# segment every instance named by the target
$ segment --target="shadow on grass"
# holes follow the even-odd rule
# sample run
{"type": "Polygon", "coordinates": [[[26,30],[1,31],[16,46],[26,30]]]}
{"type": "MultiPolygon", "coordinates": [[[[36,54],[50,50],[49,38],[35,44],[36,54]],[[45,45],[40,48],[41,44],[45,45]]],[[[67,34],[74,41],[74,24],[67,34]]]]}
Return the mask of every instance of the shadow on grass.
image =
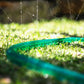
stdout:
{"type": "MultiPolygon", "coordinates": [[[[81,35],[79,36],[77,34],[71,35],[69,33],[63,32],[64,33],[60,33],[60,34],[71,37],[79,37],[84,37],[84,35],[82,36],[81,35]]],[[[59,34],[56,32],[40,32],[38,33],[50,34],[59,34]]],[[[34,33],[36,33],[35,31],[34,33]]]]}
{"type": "Polygon", "coordinates": [[[64,33],[66,32],[62,33],[59,33],[65,35],[65,36],[76,37],[84,37],[84,35],[82,36],[78,36],[77,34],[71,35],[68,33],[64,33]]]}
{"type": "Polygon", "coordinates": [[[0,58],[0,78],[6,78],[6,77],[11,79],[13,83],[17,84],[15,82],[18,80],[22,80],[24,77],[26,73],[25,72],[26,70],[15,65],[11,63],[7,60],[1,60],[0,58]]]}
{"type": "Polygon", "coordinates": [[[16,80],[20,80],[24,78],[22,77],[24,77],[26,73],[25,74],[26,69],[21,68],[13,64],[7,60],[5,53],[6,49],[2,48],[0,48],[0,79],[8,77],[6,78],[10,78],[13,82],[16,82],[16,80]]]}
{"type": "Polygon", "coordinates": [[[57,82],[60,84],[61,84],[61,83],[53,78],[49,77],[46,78],[40,74],[38,74],[38,73],[27,70],[21,67],[21,68],[11,63],[6,61],[7,60],[0,60],[0,78],[6,78],[7,77],[11,79],[12,83],[13,84],[50,84],[48,83],[52,84],[53,81],[53,84],[55,84],[57,82]]]}

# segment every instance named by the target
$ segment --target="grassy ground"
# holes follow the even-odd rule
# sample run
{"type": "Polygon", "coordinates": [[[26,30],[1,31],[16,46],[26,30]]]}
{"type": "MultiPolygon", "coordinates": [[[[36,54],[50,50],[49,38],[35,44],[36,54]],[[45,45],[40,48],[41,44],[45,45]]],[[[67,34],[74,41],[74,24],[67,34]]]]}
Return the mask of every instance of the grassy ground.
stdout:
{"type": "MultiPolygon", "coordinates": [[[[30,41],[34,40],[47,39],[59,38],[68,37],[84,37],[84,21],[77,21],[69,20],[64,18],[62,19],[54,19],[50,21],[42,21],[38,23],[39,22],[34,22],[29,24],[25,24],[21,25],[13,23],[9,24],[0,24],[0,78],[6,77],[10,78],[13,83],[16,84],[50,84],[64,84],[62,81],[62,83],[56,80],[54,80],[54,78],[47,76],[41,75],[35,72],[30,71],[19,67],[9,62],[7,58],[6,57],[6,51],[11,45],[16,44],[22,42],[30,41]]],[[[84,43],[81,43],[77,42],[79,43],[74,43],[69,45],[63,44],[61,44],[57,46],[51,45],[53,46],[48,46],[43,48],[31,49],[30,52],[24,54],[27,54],[33,56],[42,60],[48,61],[49,62],[55,65],[59,65],[60,66],[68,69],[78,71],[76,72],[84,73],[84,51],[84,43]]]]}

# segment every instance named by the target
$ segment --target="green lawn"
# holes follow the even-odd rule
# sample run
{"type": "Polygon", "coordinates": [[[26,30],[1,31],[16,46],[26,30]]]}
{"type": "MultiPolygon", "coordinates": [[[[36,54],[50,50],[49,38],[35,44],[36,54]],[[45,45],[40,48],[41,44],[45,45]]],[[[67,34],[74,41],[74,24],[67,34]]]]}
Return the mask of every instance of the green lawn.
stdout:
{"type": "MultiPolygon", "coordinates": [[[[18,67],[18,66],[11,63],[9,61],[6,57],[6,51],[11,45],[16,44],[22,42],[30,41],[34,40],[49,39],[57,38],[72,37],[84,37],[84,21],[79,21],[69,20],[65,18],[61,19],[54,19],[50,21],[43,21],[30,23],[26,24],[21,24],[23,25],[13,23],[9,24],[0,24],[0,77],[10,77],[14,84],[48,84],[50,81],[50,84],[56,84],[57,81],[57,84],[65,84],[63,81],[62,83],[56,80],[52,77],[47,76],[34,72],[27,70],[23,68],[18,67]]],[[[71,70],[75,70],[76,71],[84,74],[84,43],[78,42],[68,45],[66,44],[61,44],[56,46],[54,45],[41,48],[32,49],[28,52],[24,52],[24,54],[32,56],[51,63],[55,65],[57,65],[71,70]]],[[[22,51],[21,53],[23,53],[22,51]]]]}

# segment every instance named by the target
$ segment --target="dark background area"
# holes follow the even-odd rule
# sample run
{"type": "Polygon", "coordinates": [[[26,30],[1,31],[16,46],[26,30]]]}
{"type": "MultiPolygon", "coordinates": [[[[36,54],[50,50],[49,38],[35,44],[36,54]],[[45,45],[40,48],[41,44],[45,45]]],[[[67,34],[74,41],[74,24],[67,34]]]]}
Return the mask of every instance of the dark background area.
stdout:
{"type": "Polygon", "coordinates": [[[10,1],[12,0],[6,1],[6,0],[4,1],[0,1],[0,22],[3,23],[7,23],[14,22],[21,23],[21,19],[22,19],[22,23],[26,23],[31,22],[37,20],[37,19],[40,20],[44,20],[42,19],[48,20],[59,17],[65,17],[76,20],[84,19],[84,0],[38,0],[38,4],[37,5],[37,0],[20,0],[10,1]],[[37,17],[37,12],[38,14],[38,18],[37,17]]]}

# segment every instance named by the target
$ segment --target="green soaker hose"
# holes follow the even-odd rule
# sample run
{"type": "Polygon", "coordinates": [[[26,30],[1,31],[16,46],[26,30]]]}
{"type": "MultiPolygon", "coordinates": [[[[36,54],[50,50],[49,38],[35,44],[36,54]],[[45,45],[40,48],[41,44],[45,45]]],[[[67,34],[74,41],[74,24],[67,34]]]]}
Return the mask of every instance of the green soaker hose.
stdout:
{"type": "Polygon", "coordinates": [[[60,43],[67,43],[65,42],[69,43],[73,42],[78,41],[84,42],[84,38],[76,37],[69,37],[67,38],[51,39],[41,40],[31,41],[17,44],[12,46],[8,49],[6,53],[7,57],[11,62],[16,64],[20,66],[24,66],[31,70],[33,70],[39,72],[43,74],[47,74],[53,76],[57,79],[61,81],[64,80],[66,80],[72,84],[84,84],[84,75],[76,72],[75,71],[71,71],[57,66],[55,66],[49,63],[42,61],[38,59],[33,58],[29,56],[24,56],[26,55],[20,54],[18,51],[17,53],[18,49],[25,50],[29,50],[34,47],[36,48],[37,47],[42,47],[46,45],[51,45],[56,44],[58,45],[60,43]]]}

